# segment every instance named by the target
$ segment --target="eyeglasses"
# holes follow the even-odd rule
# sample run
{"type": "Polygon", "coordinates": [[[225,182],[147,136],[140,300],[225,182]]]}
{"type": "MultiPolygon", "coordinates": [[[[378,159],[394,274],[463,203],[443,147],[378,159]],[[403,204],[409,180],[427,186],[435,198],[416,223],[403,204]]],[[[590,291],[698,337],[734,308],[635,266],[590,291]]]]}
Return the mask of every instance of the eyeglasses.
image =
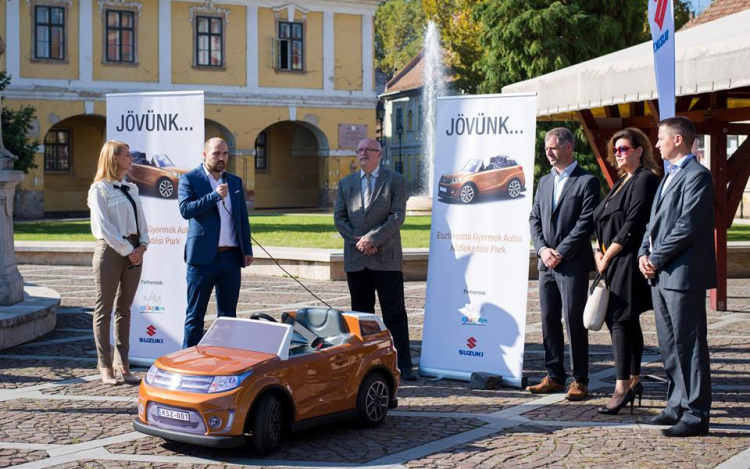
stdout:
{"type": "Polygon", "coordinates": [[[632,147],[625,145],[624,145],[614,148],[613,149],[613,155],[615,155],[619,154],[624,155],[628,153],[634,147],[632,147]]]}
{"type": "Polygon", "coordinates": [[[371,148],[357,148],[356,151],[356,153],[360,153],[369,152],[367,151],[373,152],[380,151],[379,149],[371,148]]]}

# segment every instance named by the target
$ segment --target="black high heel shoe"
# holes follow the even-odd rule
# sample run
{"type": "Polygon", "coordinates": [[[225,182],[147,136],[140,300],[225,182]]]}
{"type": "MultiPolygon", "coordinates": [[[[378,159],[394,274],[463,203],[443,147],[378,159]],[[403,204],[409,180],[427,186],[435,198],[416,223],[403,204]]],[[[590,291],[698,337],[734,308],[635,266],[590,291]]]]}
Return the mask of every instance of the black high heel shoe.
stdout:
{"type": "Polygon", "coordinates": [[[642,397],[644,391],[644,387],[642,383],[640,381],[630,388],[632,390],[634,394],[638,396],[638,406],[641,407],[641,403],[642,397]]]}
{"type": "Polygon", "coordinates": [[[630,414],[633,415],[633,410],[635,398],[635,392],[630,388],[624,397],[617,406],[613,408],[609,408],[605,406],[598,409],[598,413],[608,415],[617,415],[622,408],[629,404],[630,404],[630,414]]]}

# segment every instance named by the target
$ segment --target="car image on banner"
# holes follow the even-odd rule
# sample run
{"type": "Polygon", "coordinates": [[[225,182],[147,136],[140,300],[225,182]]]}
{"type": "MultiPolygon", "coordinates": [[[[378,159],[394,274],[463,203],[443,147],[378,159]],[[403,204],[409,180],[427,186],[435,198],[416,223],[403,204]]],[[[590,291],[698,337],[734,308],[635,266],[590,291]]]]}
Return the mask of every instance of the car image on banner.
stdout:
{"type": "Polygon", "coordinates": [[[146,196],[153,196],[170,199],[176,196],[179,178],[183,174],[191,169],[184,167],[176,166],[166,154],[156,154],[148,156],[143,152],[132,149],[133,160],[133,164],[127,176],[127,180],[136,184],[141,195],[146,196]]]}
{"type": "Polygon", "coordinates": [[[515,160],[503,155],[491,157],[487,162],[477,158],[468,160],[461,170],[445,174],[440,177],[437,196],[440,201],[457,200],[465,204],[475,202],[481,197],[490,195],[505,194],[510,198],[518,198],[526,188],[526,184],[523,169],[515,160]]]}

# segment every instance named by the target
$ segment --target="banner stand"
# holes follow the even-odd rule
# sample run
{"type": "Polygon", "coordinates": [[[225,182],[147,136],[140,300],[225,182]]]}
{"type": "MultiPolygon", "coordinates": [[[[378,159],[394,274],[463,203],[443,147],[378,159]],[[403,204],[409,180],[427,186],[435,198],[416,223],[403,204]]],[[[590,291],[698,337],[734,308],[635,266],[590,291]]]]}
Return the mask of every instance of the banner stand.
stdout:
{"type": "MultiPolygon", "coordinates": [[[[420,366],[418,371],[420,376],[427,377],[460,381],[464,381],[468,382],[471,378],[472,372],[467,372],[446,370],[423,367],[420,366]]],[[[502,386],[523,389],[527,386],[527,377],[516,378],[502,376],[502,386]]]]}
{"type": "Polygon", "coordinates": [[[432,217],[422,349],[419,370],[420,375],[471,382],[472,373],[491,374],[497,382],[515,388],[524,387],[523,366],[527,308],[530,234],[528,221],[533,199],[534,163],[536,124],[536,94],[501,94],[494,95],[455,96],[438,98],[435,139],[434,176],[432,182],[432,217]]]}

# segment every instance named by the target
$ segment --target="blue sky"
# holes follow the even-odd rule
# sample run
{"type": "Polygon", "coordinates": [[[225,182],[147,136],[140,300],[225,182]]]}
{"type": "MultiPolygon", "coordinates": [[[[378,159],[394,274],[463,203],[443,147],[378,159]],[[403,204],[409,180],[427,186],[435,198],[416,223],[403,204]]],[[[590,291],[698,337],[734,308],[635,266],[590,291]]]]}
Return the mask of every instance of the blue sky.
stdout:
{"type": "Polygon", "coordinates": [[[711,2],[711,0],[689,0],[689,2],[691,6],[691,8],[694,12],[699,13],[703,11],[711,2]]]}

